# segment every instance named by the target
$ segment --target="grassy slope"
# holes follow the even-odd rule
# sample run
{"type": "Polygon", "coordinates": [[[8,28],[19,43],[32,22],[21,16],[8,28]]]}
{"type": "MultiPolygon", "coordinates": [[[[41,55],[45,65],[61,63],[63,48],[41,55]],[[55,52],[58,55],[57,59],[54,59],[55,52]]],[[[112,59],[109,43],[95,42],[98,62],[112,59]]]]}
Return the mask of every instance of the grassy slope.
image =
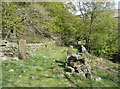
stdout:
{"type": "MultiPolygon", "coordinates": [[[[96,68],[93,70],[95,75],[98,76],[99,76],[103,79],[102,80],[98,82],[94,80],[92,82],[88,79],[81,77],[83,76],[79,76],[76,74],[72,75],[70,78],[66,76],[62,78],[60,78],[59,79],[58,74],[63,73],[66,71],[64,65],[64,63],[66,59],[66,54],[65,50],[68,48],[64,47],[57,47],[53,46],[55,47],[43,48],[40,49],[40,50],[36,52],[27,59],[26,60],[16,61],[12,61],[6,60],[8,61],[3,61],[3,82],[3,86],[5,86],[24,87],[61,87],[75,86],[80,87],[88,87],[92,86],[97,87],[116,87],[118,86],[118,82],[115,80],[119,80],[117,78],[117,74],[109,71],[107,70],[101,70],[97,68],[96,68]],[[54,68],[55,69],[57,69],[60,71],[57,73],[53,73],[54,68]],[[15,71],[10,71],[12,69],[15,71]],[[79,79],[82,78],[82,80],[79,79]],[[48,75],[50,76],[47,76],[48,75]]],[[[110,62],[106,60],[105,65],[106,66],[113,68],[117,68],[118,65],[110,62]]]]}

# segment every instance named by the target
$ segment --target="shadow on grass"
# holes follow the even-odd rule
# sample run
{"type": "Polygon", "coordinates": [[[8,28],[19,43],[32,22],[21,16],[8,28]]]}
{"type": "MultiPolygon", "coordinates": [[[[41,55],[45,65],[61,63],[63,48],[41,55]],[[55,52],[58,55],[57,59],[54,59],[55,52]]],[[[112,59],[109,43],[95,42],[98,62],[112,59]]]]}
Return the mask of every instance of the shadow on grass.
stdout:
{"type": "MultiPolygon", "coordinates": [[[[63,68],[65,72],[68,72],[69,70],[65,68],[65,62],[56,60],[55,62],[59,64],[57,65],[63,68]]],[[[76,86],[74,87],[81,87],[79,85],[74,82],[71,78],[66,75],[65,74],[65,78],[73,84],[76,86]]],[[[76,79],[75,78],[75,80],[76,80],[76,79]]]]}
{"type": "Polygon", "coordinates": [[[56,60],[54,61],[59,64],[57,65],[61,67],[64,68],[65,68],[65,62],[56,60]]]}
{"type": "Polygon", "coordinates": [[[62,69],[66,72],[70,72],[70,70],[65,68],[65,62],[56,60],[55,62],[58,63],[58,66],[64,68],[62,69]]]}
{"type": "Polygon", "coordinates": [[[75,85],[75,87],[81,87],[77,84],[71,79],[66,75],[65,74],[65,78],[69,81],[75,85]]]}

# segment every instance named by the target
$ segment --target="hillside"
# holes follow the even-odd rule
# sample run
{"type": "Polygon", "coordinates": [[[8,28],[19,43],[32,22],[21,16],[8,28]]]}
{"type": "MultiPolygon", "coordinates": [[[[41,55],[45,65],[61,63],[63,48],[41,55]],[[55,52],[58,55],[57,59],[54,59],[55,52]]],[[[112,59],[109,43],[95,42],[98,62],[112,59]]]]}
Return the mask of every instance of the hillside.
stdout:
{"type": "MultiPolygon", "coordinates": [[[[34,53],[27,59],[26,60],[14,61],[6,60],[8,61],[3,61],[2,66],[3,71],[2,72],[3,79],[2,80],[3,87],[43,87],[118,87],[120,75],[119,77],[118,72],[118,64],[113,63],[105,59],[102,60],[101,64],[98,64],[92,63],[92,73],[93,79],[91,80],[86,78],[81,75],[77,74],[79,73],[74,73],[69,76],[70,75],[66,75],[66,73],[71,73],[67,71],[65,67],[66,53],[67,47],[64,47],[52,46],[48,48],[42,48],[38,51],[34,53]],[[101,77],[101,80],[99,81],[93,80],[96,77],[101,77]]],[[[98,59],[96,59],[92,61],[94,62],[98,59]]],[[[75,50],[76,52],[76,49],[75,50]]]]}
{"type": "Polygon", "coordinates": [[[118,18],[114,18],[114,12],[110,10],[114,8],[114,7],[112,2],[78,2],[78,8],[71,2],[66,3],[60,2],[2,2],[2,7],[0,10],[2,13],[1,21],[2,29],[2,36],[0,39],[1,42],[0,47],[0,58],[2,69],[2,75],[0,84],[4,87],[115,87],[117,88],[119,84],[119,80],[120,52],[118,45],[119,36],[118,35],[118,18]],[[72,47],[73,45],[73,53],[70,51],[71,54],[68,56],[75,54],[76,59],[70,62],[72,65],[74,70],[73,73],[66,69],[66,59],[68,60],[69,58],[66,53],[69,46],[72,47]],[[87,55],[81,50],[82,56],[80,53],[79,57],[84,57],[86,58],[77,58],[77,52],[80,46],[85,48],[87,55]],[[75,13],[78,9],[81,13],[80,17],[71,13],[71,11],[75,13]],[[86,69],[88,74],[91,74],[89,79],[83,69],[86,69]],[[87,67],[85,63],[87,60],[89,61],[87,67]],[[79,73],[80,71],[84,72],[83,75],[79,73]],[[76,71],[74,71],[78,68],[81,68],[76,71]],[[77,67],[73,65],[75,64],[79,67],[77,67]],[[90,66],[90,71],[88,70],[90,66]]]}

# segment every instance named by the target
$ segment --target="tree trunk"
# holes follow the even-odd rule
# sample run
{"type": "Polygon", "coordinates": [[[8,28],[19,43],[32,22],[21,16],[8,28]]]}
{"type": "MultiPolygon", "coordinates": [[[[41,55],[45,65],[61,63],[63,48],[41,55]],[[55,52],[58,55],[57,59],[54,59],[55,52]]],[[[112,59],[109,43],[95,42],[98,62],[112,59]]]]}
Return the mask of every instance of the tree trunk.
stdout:
{"type": "Polygon", "coordinates": [[[90,53],[91,48],[90,45],[90,39],[86,38],[85,41],[86,39],[86,48],[89,53],[90,53]]]}
{"type": "Polygon", "coordinates": [[[9,35],[11,30],[9,28],[9,32],[8,30],[7,34],[4,39],[5,41],[7,39],[9,35]]]}

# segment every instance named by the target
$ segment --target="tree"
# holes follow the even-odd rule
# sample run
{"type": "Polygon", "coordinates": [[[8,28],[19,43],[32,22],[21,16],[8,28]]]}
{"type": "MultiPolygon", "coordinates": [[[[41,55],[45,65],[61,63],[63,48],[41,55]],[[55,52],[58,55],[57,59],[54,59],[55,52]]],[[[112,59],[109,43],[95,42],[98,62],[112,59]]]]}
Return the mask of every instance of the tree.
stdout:
{"type": "MultiPolygon", "coordinates": [[[[70,13],[68,9],[71,7],[68,8],[68,5],[66,4],[60,3],[62,2],[57,3],[53,2],[55,3],[45,3],[47,4],[46,6],[47,10],[51,13],[50,14],[53,18],[53,23],[52,28],[53,26],[53,32],[54,32],[59,35],[62,41],[62,43],[67,44],[65,45],[74,44],[75,42],[77,37],[76,32],[77,34],[77,30],[80,30],[82,25],[82,24],[77,16],[74,15],[70,13]]],[[[72,6],[74,5],[69,4],[72,6]]]]}
{"type": "Polygon", "coordinates": [[[112,11],[113,7],[113,3],[107,2],[88,2],[84,3],[80,2],[78,4],[79,11],[81,12],[81,15],[79,15],[80,20],[84,23],[83,32],[83,39],[87,40],[86,41],[87,49],[92,53],[98,54],[98,55],[102,54],[106,55],[111,54],[114,50],[114,53],[117,49],[117,22],[115,18],[113,16],[114,11],[112,11]]]}
{"type": "Polygon", "coordinates": [[[6,38],[10,37],[10,33],[11,35],[15,33],[15,31],[20,30],[24,28],[24,21],[23,20],[18,13],[18,9],[15,3],[11,2],[3,2],[2,5],[2,24],[3,34],[2,32],[3,39],[8,39],[6,38]]]}

